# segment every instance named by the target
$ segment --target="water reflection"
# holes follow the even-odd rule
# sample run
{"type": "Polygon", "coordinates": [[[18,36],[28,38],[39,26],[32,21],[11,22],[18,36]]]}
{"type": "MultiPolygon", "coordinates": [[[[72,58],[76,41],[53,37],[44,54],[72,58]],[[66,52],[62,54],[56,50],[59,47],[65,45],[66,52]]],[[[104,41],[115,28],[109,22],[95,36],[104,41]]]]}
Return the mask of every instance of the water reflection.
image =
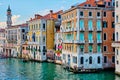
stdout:
{"type": "Polygon", "coordinates": [[[115,78],[115,80],[120,80],[120,76],[116,75],[115,78]]]}
{"type": "Polygon", "coordinates": [[[115,76],[114,72],[110,71],[106,71],[102,72],[104,71],[98,73],[86,74],[74,74],[71,72],[65,71],[60,65],[56,65],[51,63],[38,63],[32,62],[24,63],[20,60],[16,59],[1,59],[0,62],[0,80],[120,80],[120,77],[116,76],[115,76]]]}

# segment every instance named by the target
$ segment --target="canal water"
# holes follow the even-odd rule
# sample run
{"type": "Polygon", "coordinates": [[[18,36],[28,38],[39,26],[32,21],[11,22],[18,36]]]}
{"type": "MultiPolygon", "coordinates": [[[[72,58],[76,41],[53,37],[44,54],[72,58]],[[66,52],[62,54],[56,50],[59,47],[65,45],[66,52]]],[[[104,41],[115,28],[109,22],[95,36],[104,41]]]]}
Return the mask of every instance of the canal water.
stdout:
{"type": "Polygon", "coordinates": [[[60,65],[56,65],[52,63],[43,63],[29,62],[25,63],[18,59],[0,59],[0,80],[120,80],[120,77],[114,74],[114,71],[104,71],[97,73],[92,73],[90,74],[91,73],[84,74],[86,73],[82,74],[84,73],[79,74],[75,74],[71,72],[65,71],[60,65]]]}

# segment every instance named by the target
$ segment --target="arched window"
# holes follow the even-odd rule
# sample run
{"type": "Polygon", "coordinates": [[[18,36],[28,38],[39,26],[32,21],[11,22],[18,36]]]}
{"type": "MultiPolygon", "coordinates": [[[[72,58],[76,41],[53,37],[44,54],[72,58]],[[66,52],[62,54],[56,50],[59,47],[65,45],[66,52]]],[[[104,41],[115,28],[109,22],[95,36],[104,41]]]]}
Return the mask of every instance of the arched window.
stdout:
{"type": "Polygon", "coordinates": [[[35,42],[35,33],[33,33],[32,36],[32,41],[35,42]]]}
{"type": "Polygon", "coordinates": [[[80,62],[80,64],[84,64],[84,57],[81,57],[80,62]]]}
{"type": "Polygon", "coordinates": [[[89,60],[89,64],[92,64],[92,57],[90,55],[89,60]]]}
{"type": "Polygon", "coordinates": [[[118,32],[116,32],[116,41],[118,41],[118,32]]]}
{"type": "Polygon", "coordinates": [[[98,61],[97,59],[99,65],[100,63],[100,56],[98,56],[98,61]]]}

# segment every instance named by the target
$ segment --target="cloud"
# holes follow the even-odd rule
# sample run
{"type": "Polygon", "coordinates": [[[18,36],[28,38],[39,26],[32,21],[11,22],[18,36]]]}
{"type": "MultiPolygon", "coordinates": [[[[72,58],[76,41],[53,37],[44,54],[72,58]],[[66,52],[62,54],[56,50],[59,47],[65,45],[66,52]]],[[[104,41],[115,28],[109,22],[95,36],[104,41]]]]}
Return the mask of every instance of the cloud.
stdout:
{"type": "MultiPolygon", "coordinates": [[[[19,24],[20,20],[19,22],[20,15],[13,15],[12,18],[12,25],[14,25],[19,24]]],[[[7,25],[5,20],[4,22],[0,22],[0,28],[5,28],[7,25]]]]}
{"type": "Polygon", "coordinates": [[[13,15],[12,18],[12,24],[15,25],[18,23],[18,19],[20,18],[20,15],[13,15]]]}
{"type": "Polygon", "coordinates": [[[39,11],[38,14],[42,15],[43,16],[49,13],[50,9],[44,9],[46,10],[39,11]]]}
{"type": "Polygon", "coordinates": [[[6,22],[0,22],[0,28],[5,28],[6,26],[6,22]]]}

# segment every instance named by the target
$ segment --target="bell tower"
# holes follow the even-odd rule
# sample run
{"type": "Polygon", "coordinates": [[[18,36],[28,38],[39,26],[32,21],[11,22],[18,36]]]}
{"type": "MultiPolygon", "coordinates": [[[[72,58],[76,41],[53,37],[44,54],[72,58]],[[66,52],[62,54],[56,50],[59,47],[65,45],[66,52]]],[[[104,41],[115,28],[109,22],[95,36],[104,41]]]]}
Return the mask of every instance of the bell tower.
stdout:
{"type": "Polygon", "coordinates": [[[6,24],[7,22],[7,27],[13,26],[12,25],[12,21],[11,17],[12,17],[10,6],[8,6],[7,13],[7,20],[6,24]]]}

